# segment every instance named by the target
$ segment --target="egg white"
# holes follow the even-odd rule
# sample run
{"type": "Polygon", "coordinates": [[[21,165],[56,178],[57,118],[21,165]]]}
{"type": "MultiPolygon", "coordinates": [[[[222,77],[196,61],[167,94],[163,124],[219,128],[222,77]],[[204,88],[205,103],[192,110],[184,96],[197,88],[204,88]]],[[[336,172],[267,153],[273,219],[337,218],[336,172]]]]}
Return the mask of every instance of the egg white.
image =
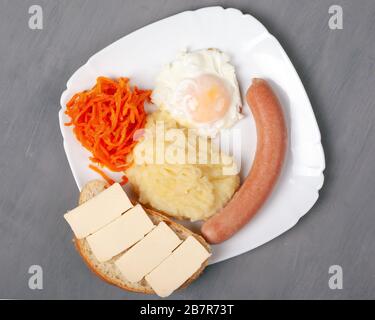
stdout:
{"type": "Polygon", "coordinates": [[[152,94],[152,100],[154,104],[170,113],[172,117],[182,125],[187,127],[196,129],[198,135],[213,137],[217,135],[220,130],[230,128],[239,120],[244,116],[240,113],[242,104],[238,83],[236,78],[234,66],[230,64],[228,55],[216,49],[205,49],[192,52],[181,52],[174,61],[164,67],[159,74],[156,79],[155,87],[152,94]],[[206,74],[215,76],[221,79],[230,93],[230,104],[227,112],[223,117],[215,121],[207,123],[197,122],[193,120],[188,108],[193,108],[192,103],[189,98],[182,95],[184,86],[194,84],[194,79],[202,75],[206,74]]]}

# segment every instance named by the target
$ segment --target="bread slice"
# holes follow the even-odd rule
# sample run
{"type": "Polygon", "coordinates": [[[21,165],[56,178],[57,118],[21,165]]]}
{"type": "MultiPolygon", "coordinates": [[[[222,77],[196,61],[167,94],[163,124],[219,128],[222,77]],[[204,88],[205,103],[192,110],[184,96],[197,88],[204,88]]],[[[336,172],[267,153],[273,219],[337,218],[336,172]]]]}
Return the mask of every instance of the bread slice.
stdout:
{"type": "MultiPolygon", "coordinates": [[[[86,239],[80,239],[75,238],[73,241],[77,250],[91,271],[103,280],[109,283],[125,290],[135,292],[147,294],[156,294],[144,279],[137,283],[132,283],[126,280],[116,266],[114,262],[121,254],[105,262],[100,262],[96,259],[87,242],[86,239]]],[[[154,224],[158,224],[159,222],[163,221],[183,240],[192,234],[210,253],[211,251],[210,247],[204,239],[181,225],[173,221],[162,214],[153,210],[146,208],[144,208],[154,224]]],[[[79,205],[92,198],[104,190],[106,186],[106,182],[99,180],[93,180],[86,184],[81,191],[79,198],[79,205]]],[[[181,286],[182,288],[187,286],[199,276],[207,265],[207,259],[198,271],[181,286]]]]}

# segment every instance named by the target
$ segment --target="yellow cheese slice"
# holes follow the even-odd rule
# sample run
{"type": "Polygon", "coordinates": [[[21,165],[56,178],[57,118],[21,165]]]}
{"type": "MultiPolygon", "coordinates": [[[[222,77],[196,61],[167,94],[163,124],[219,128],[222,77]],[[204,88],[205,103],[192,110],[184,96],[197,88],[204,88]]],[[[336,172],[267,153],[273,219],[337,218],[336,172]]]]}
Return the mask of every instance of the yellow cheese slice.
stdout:
{"type": "Polygon", "coordinates": [[[143,237],[155,227],[151,220],[143,209],[141,205],[138,204],[127,212],[98,231],[86,238],[95,257],[101,262],[109,260],[116,255],[127,249],[143,238],[143,237]]]}
{"type": "Polygon", "coordinates": [[[139,242],[123,254],[115,263],[116,265],[127,280],[131,282],[137,282],[143,279],[145,275],[152,271],[156,267],[166,258],[172,253],[172,252],[182,241],[166,223],[160,222],[157,226],[139,242]]]}
{"type": "Polygon", "coordinates": [[[81,205],[65,214],[64,217],[71,227],[75,235],[79,239],[84,238],[102,228],[128,210],[133,207],[129,199],[119,183],[115,183],[99,194],[81,205]]]}
{"type": "Polygon", "coordinates": [[[162,297],[169,296],[173,291],[177,289],[195,273],[200,268],[202,264],[211,254],[193,236],[189,236],[180,246],[175,249],[171,255],[167,258],[158,266],[148,274],[145,278],[148,283],[157,294],[162,297]]]}

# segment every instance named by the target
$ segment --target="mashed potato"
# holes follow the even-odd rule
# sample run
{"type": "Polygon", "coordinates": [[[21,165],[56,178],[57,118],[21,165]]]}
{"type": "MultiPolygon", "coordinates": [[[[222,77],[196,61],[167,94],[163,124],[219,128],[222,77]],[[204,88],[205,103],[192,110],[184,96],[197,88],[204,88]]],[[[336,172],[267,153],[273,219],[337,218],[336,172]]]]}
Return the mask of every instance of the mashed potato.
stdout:
{"type": "Polygon", "coordinates": [[[189,219],[193,221],[207,219],[226,204],[239,186],[239,177],[232,157],[222,154],[212,146],[210,139],[206,144],[200,144],[200,140],[195,144],[190,141],[187,129],[182,128],[167,113],[158,111],[148,116],[146,126],[146,133],[140,142],[135,147],[132,154],[134,165],[126,171],[129,181],[138,195],[141,203],[148,205],[167,214],[178,218],[189,219]],[[156,134],[162,124],[165,134],[157,141],[156,134]],[[196,157],[189,158],[189,150],[196,150],[196,157]],[[205,159],[205,153],[208,163],[204,164],[199,159],[205,159]],[[177,131],[173,133],[173,129],[180,129],[177,131]],[[197,163],[191,163],[193,158],[197,163]],[[166,133],[171,129],[172,134],[166,133]],[[215,163],[214,159],[218,159],[215,163]]]}

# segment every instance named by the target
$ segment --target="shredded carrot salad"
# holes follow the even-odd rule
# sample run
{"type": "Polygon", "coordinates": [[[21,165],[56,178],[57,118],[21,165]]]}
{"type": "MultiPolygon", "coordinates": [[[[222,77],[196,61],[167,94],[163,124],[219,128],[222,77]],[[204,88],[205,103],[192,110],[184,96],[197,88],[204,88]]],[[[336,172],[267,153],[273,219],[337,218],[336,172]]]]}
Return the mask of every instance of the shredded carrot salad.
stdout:
{"type": "MultiPolygon", "coordinates": [[[[128,78],[121,78],[114,80],[104,77],[98,77],[96,84],[92,89],[75,94],[67,104],[67,108],[65,112],[72,120],[64,125],[69,126],[74,126],[73,130],[76,137],[81,144],[92,153],[91,161],[102,167],[106,167],[112,171],[121,172],[127,169],[132,164],[127,161],[127,156],[132,150],[137,142],[133,137],[137,130],[144,128],[146,121],[146,113],[144,109],[144,103],[150,101],[151,90],[143,90],[139,89],[135,86],[131,87],[128,78]]],[[[101,175],[110,184],[115,183],[103,171],[92,165],[88,166],[101,175]]],[[[123,184],[127,183],[127,178],[123,176],[121,182],[123,184]]]]}

